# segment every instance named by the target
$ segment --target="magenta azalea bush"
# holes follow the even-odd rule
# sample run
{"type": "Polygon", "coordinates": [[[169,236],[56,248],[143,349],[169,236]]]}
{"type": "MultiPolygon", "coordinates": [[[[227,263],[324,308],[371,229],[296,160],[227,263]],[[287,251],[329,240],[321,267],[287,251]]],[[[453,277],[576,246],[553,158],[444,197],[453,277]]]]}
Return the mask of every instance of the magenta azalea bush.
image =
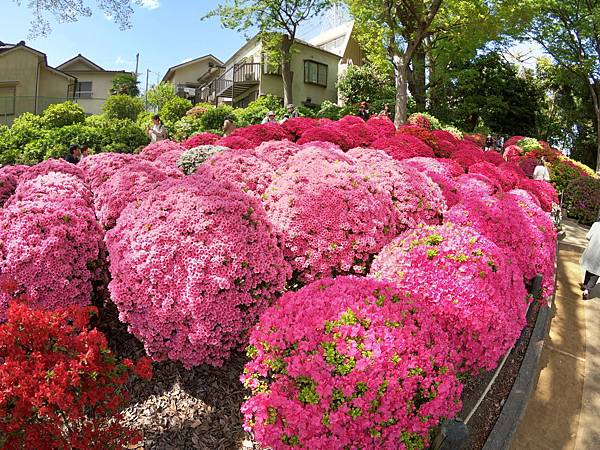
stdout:
{"type": "Polygon", "coordinates": [[[0,208],[3,207],[7,200],[12,196],[16,189],[18,181],[18,178],[12,174],[7,172],[6,173],[0,172],[0,208]]]}
{"type": "Polygon", "coordinates": [[[502,190],[498,182],[496,182],[484,175],[477,173],[469,173],[461,175],[454,180],[454,185],[462,198],[469,196],[474,196],[479,197],[492,195],[502,190]]]}
{"type": "Polygon", "coordinates": [[[461,386],[448,359],[452,351],[440,327],[423,307],[425,303],[420,297],[395,287],[391,284],[363,278],[342,277],[317,281],[299,291],[286,293],[278,303],[267,310],[251,333],[247,353],[250,358],[241,380],[251,389],[252,395],[242,406],[245,428],[252,433],[261,445],[271,448],[287,448],[300,447],[309,449],[378,448],[410,449],[425,448],[429,442],[429,433],[443,418],[454,416],[460,409],[461,386]]]}
{"type": "Polygon", "coordinates": [[[67,162],[61,159],[48,159],[34,166],[29,167],[19,176],[19,182],[27,181],[35,178],[41,175],[45,175],[51,172],[58,172],[72,175],[84,180],[85,176],[81,169],[75,165],[67,162]]]}
{"type": "Polygon", "coordinates": [[[220,139],[214,145],[226,147],[232,149],[250,149],[254,147],[254,144],[248,139],[244,137],[240,136],[235,136],[231,135],[220,139]]]}
{"type": "Polygon", "coordinates": [[[120,215],[116,227],[107,233],[106,240],[110,256],[110,271],[113,278],[109,286],[112,298],[118,309],[120,320],[128,324],[129,330],[143,342],[148,353],[156,360],[170,359],[180,361],[187,367],[203,364],[221,365],[235,349],[245,342],[244,333],[257,319],[259,314],[284,287],[289,270],[272,229],[259,202],[228,183],[220,183],[194,174],[179,180],[168,180],[150,193],[139,203],[130,203],[120,215]]]}
{"type": "Polygon", "coordinates": [[[345,151],[355,147],[354,142],[348,135],[340,131],[331,125],[322,126],[316,127],[306,130],[298,141],[298,144],[303,144],[311,142],[330,142],[335,144],[345,151]]]}
{"type": "Polygon", "coordinates": [[[384,150],[392,157],[397,160],[401,160],[416,157],[435,157],[433,150],[425,143],[416,137],[408,134],[400,134],[390,137],[382,137],[374,141],[371,146],[376,149],[384,150]]]}
{"type": "Polygon", "coordinates": [[[505,257],[503,251],[472,228],[460,227],[447,223],[442,226],[423,226],[407,231],[385,247],[375,259],[369,275],[375,278],[394,282],[404,291],[416,294],[430,306],[436,322],[450,337],[451,347],[457,350],[456,366],[462,370],[476,373],[480,369],[493,369],[502,355],[513,346],[525,323],[527,304],[521,271],[505,257]]]}
{"type": "Polygon", "coordinates": [[[278,141],[292,138],[291,134],[288,132],[281,125],[273,123],[269,123],[265,124],[258,124],[236,129],[231,135],[231,137],[236,137],[243,138],[251,142],[253,146],[259,145],[263,142],[272,141],[278,141]]]}
{"type": "Polygon", "coordinates": [[[206,132],[201,132],[203,133],[198,133],[193,135],[181,143],[182,147],[187,150],[203,145],[214,145],[221,137],[215,134],[206,132]]]}
{"type": "Polygon", "coordinates": [[[152,161],[156,160],[159,156],[172,151],[178,151],[181,153],[186,150],[183,146],[176,142],[169,140],[163,140],[148,145],[140,152],[139,156],[144,159],[152,161]]]}
{"type": "Polygon", "coordinates": [[[313,128],[317,126],[317,120],[313,118],[303,117],[299,117],[295,118],[291,118],[283,122],[281,126],[291,137],[293,141],[297,141],[303,134],[307,129],[313,128]]]}
{"type": "Polygon", "coordinates": [[[272,165],[273,167],[278,168],[284,165],[290,157],[294,155],[304,148],[303,146],[285,140],[283,141],[273,141],[265,142],[251,150],[251,153],[260,159],[272,165]]]}

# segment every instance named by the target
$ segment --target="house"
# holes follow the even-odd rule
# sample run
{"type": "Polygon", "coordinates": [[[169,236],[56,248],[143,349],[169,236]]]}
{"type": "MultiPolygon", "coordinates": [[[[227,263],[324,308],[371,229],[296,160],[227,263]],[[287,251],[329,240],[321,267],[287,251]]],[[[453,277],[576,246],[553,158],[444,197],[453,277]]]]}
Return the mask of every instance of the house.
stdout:
{"type": "Polygon", "coordinates": [[[196,104],[196,93],[198,88],[210,82],[217,77],[223,74],[225,67],[222,61],[210,54],[170,67],[162,80],[164,82],[170,82],[175,85],[178,96],[189,99],[196,104]]]}
{"type": "MultiPolygon", "coordinates": [[[[256,36],[251,39],[230,58],[226,61],[224,71],[219,77],[199,89],[201,101],[217,104],[226,103],[236,107],[245,107],[252,101],[263,95],[271,94],[283,98],[283,87],[280,68],[267,63],[260,39],[256,36]]],[[[337,92],[336,83],[340,56],[325,49],[320,48],[302,40],[296,40],[292,50],[291,67],[293,76],[292,87],[293,99],[295,103],[310,106],[319,105],[326,100],[337,102],[337,92]]]]}
{"type": "Polygon", "coordinates": [[[50,104],[63,102],[73,98],[77,78],[60,70],[49,66],[45,54],[26,45],[24,41],[14,44],[8,44],[0,41],[0,124],[12,124],[14,118],[25,112],[40,113],[50,104]]]}
{"type": "Polygon", "coordinates": [[[357,39],[355,30],[354,21],[350,21],[329,30],[321,34],[310,40],[310,44],[336,54],[341,57],[338,71],[341,75],[349,65],[363,65],[365,61],[366,56],[357,39]]]}
{"type": "Polygon", "coordinates": [[[129,73],[122,70],[118,71],[106,70],[80,54],[59,65],[57,69],[77,78],[74,94],[75,100],[84,110],[88,114],[100,114],[105,100],[110,95],[110,91],[114,77],[119,74],[129,73]]]}

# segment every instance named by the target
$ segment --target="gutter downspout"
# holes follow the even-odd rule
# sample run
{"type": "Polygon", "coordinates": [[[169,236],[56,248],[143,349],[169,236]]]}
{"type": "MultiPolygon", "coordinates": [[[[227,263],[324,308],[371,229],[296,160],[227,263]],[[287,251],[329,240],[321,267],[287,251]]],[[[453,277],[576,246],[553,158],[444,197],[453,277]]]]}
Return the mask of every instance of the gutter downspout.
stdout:
{"type": "Polygon", "coordinates": [[[34,99],[34,113],[38,115],[38,102],[39,88],[40,72],[40,68],[42,61],[38,60],[37,70],[36,77],[35,96],[34,99]]]}

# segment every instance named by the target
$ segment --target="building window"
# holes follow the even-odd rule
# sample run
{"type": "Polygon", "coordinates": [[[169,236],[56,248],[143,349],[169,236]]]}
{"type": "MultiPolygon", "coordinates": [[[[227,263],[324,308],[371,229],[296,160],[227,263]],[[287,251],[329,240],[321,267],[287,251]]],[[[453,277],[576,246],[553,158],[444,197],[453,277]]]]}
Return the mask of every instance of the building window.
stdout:
{"type": "Polygon", "coordinates": [[[14,86],[0,86],[0,116],[13,115],[15,114],[15,100],[16,102],[15,92],[16,90],[14,86]]]}
{"type": "Polygon", "coordinates": [[[324,64],[309,60],[304,60],[304,83],[315,84],[321,86],[327,86],[327,82],[328,66],[324,64]]]}
{"type": "Polygon", "coordinates": [[[82,82],[77,82],[75,92],[75,98],[92,98],[92,82],[90,81],[80,81],[82,82]]]}

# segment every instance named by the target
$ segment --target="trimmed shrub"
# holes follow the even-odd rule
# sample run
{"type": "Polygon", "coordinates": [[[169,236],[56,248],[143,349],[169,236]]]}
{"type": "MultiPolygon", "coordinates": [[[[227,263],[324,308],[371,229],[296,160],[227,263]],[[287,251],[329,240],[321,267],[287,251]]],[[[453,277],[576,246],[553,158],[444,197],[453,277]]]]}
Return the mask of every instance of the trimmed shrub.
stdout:
{"type": "Polygon", "coordinates": [[[595,178],[587,177],[580,177],[570,181],[564,192],[564,196],[563,200],[566,208],[568,216],[572,217],[583,224],[589,225],[598,220],[600,216],[600,180],[595,178]]]}
{"type": "Polygon", "coordinates": [[[44,111],[42,115],[42,121],[45,128],[58,128],[76,124],[80,124],[84,122],[86,116],[83,108],[79,105],[71,101],[69,101],[62,103],[49,105],[44,111]]]}
{"type": "Polygon", "coordinates": [[[110,119],[127,119],[135,121],[140,113],[144,110],[144,107],[141,99],[123,94],[117,94],[115,95],[110,95],[105,101],[102,108],[104,116],[110,119]]]}

